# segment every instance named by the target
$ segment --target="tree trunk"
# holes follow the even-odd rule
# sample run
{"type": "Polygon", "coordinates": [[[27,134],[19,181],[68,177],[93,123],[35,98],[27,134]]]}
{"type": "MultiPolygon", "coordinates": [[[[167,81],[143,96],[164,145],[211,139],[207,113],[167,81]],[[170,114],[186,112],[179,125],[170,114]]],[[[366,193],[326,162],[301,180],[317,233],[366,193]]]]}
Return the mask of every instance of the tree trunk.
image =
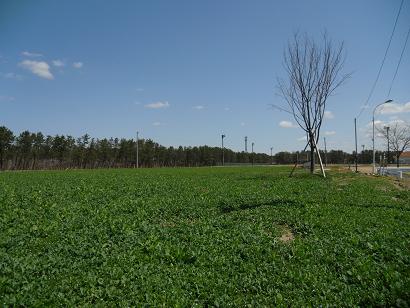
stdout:
{"type": "Polygon", "coordinates": [[[399,159],[400,155],[399,152],[396,152],[396,158],[397,168],[401,167],[400,166],[399,159]]]}
{"type": "Polygon", "coordinates": [[[313,143],[310,143],[310,173],[313,174],[315,169],[315,155],[314,148],[315,150],[313,143]]]}

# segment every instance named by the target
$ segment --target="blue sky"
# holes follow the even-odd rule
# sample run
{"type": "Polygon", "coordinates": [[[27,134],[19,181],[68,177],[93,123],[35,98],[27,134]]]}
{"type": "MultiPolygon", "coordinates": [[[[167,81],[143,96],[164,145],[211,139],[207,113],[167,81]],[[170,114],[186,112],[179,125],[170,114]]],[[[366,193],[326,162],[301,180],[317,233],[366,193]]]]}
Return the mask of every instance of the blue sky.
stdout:
{"type": "MultiPolygon", "coordinates": [[[[286,77],[282,64],[284,46],[295,31],[302,31],[318,38],[325,29],[334,41],[344,41],[347,53],[345,72],[353,72],[351,79],[328,100],[329,117],[324,122],[322,135],[327,134],[328,147],[351,151],[353,147],[353,120],[365,102],[380,65],[401,0],[336,1],[83,1],[1,1],[0,5],[0,123],[19,133],[23,130],[40,131],[46,134],[69,134],[77,137],[87,133],[95,137],[134,137],[137,130],[142,138],[151,138],[164,145],[219,145],[221,132],[226,134],[225,145],[235,150],[243,150],[244,136],[255,143],[255,151],[268,153],[271,146],[275,152],[283,150],[301,150],[304,146],[302,129],[291,127],[285,121],[295,123],[288,114],[272,109],[270,104],[284,104],[275,89],[277,77],[286,77]]],[[[405,0],[385,66],[369,104],[374,105],[385,100],[410,23],[410,3],[405,0]]],[[[407,46],[391,95],[396,104],[377,116],[379,122],[409,121],[410,115],[410,85],[410,46],[407,46]]],[[[371,117],[371,108],[367,108],[359,119],[359,145],[364,144],[370,149],[371,143],[367,126],[371,117]]]]}

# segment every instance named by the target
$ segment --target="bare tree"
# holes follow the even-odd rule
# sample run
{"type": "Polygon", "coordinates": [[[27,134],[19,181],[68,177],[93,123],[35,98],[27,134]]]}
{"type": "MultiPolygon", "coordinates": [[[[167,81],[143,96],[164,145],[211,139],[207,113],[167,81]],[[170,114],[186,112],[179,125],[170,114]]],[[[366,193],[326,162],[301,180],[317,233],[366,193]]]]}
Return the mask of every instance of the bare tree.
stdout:
{"type": "Polygon", "coordinates": [[[328,98],[351,74],[341,74],[345,59],[343,42],[335,47],[325,32],[320,43],[315,42],[313,38],[309,37],[307,34],[303,35],[296,33],[288,45],[284,52],[284,67],[288,76],[288,80],[278,79],[278,86],[281,95],[285,100],[287,104],[283,107],[274,105],[274,107],[291,114],[300,127],[305,131],[308,137],[308,144],[310,148],[310,170],[313,174],[315,165],[315,150],[319,153],[317,149],[317,144],[320,137],[320,131],[324,117],[328,98]]]}
{"type": "Polygon", "coordinates": [[[382,127],[378,127],[377,130],[390,145],[391,150],[395,153],[396,159],[396,164],[398,168],[400,165],[399,159],[401,155],[406,149],[410,148],[410,125],[406,123],[404,124],[395,122],[397,123],[390,125],[389,131],[382,127]]]}

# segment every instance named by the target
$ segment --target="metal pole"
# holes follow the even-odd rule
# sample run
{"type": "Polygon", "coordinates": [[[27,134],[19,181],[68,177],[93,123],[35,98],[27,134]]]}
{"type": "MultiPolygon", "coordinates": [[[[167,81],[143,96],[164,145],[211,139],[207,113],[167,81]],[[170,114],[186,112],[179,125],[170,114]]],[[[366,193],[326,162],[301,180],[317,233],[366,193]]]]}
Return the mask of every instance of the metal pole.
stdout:
{"type": "Polygon", "coordinates": [[[273,157],[272,150],[273,152],[273,147],[270,148],[271,161],[271,165],[273,165],[273,157]]]}
{"type": "Polygon", "coordinates": [[[373,109],[372,124],[372,131],[373,129],[372,138],[373,156],[373,174],[375,174],[376,170],[375,153],[375,122],[374,118],[376,109],[380,106],[387,103],[390,103],[394,100],[389,99],[382,103],[381,103],[378,105],[373,109]]]}
{"type": "Polygon", "coordinates": [[[365,145],[362,145],[362,163],[365,163],[365,155],[364,151],[365,145]]]}
{"type": "Polygon", "coordinates": [[[245,136],[245,153],[249,152],[247,150],[247,144],[248,138],[249,137],[245,136]]]}
{"type": "Polygon", "coordinates": [[[357,161],[358,159],[357,150],[358,152],[357,147],[357,130],[356,126],[357,122],[355,117],[354,121],[355,131],[355,172],[358,172],[358,161],[357,161]]]}
{"type": "Polygon", "coordinates": [[[390,158],[389,143],[389,131],[390,127],[387,126],[386,128],[387,132],[387,167],[390,161],[389,158],[390,158]]]}
{"type": "Polygon", "coordinates": [[[222,139],[222,166],[224,166],[224,146],[223,142],[225,135],[223,134],[221,135],[222,139]]]}
{"type": "Polygon", "coordinates": [[[139,143],[138,145],[139,141],[139,133],[137,130],[136,139],[136,149],[137,153],[136,154],[136,167],[139,168],[139,143]]]}
{"type": "Polygon", "coordinates": [[[325,157],[325,167],[327,167],[327,154],[326,141],[326,137],[324,137],[324,143],[325,157]]]}
{"type": "Polygon", "coordinates": [[[253,141],[251,145],[252,147],[252,167],[254,164],[254,143],[253,141]]]}

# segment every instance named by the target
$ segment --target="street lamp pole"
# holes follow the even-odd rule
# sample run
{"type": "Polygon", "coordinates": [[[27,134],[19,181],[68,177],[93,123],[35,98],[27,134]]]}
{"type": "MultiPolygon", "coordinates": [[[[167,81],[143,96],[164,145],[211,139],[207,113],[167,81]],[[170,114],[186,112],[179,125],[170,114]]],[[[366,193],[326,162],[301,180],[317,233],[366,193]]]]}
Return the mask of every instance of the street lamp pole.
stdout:
{"type": "Polygon", "coordinates": [[[227,137],[223,134],[221,135],[222,139],[222,166],[224,166],[224,144],[223,142],[225,137],[227,137]]]}
{"type": "Polygon", "coordinates": [[[390,127],[388,126],[385,127],[385,128],[387,132],[387,167],[389,163],[390,154],[389,145],[389,131],[390,127]]]}
{"type": "Polygon", "coordinates": [[[394,101],[390,99],[384,102],[379,104],[373,109],[372,125],[373,135],[372,133],[372,138],[373,156],[373,173],[374,175],[376,171],[375,158],[375,118],[375,112],[378,107],[384,104],[390,103],[394,101]]]}
{"type": "Polygon", "coordinates": [[[136,168],[139,168],[139,144],[138,146],[139,140],[139,133],[137,130],[136,137],[136,168]]]}
{"type": "Polygon", "coordinates": [[[253,141],[251,145],[252,149],[252,167],[254,164],[254,143],[253,141]]]}
{"type": "Polygon", "coordinates": [[[271,161],[271,165],[273,165],[273,157],[272,150],[273,152],[273,147],[271,147],[270,150],[271,161]]]}

